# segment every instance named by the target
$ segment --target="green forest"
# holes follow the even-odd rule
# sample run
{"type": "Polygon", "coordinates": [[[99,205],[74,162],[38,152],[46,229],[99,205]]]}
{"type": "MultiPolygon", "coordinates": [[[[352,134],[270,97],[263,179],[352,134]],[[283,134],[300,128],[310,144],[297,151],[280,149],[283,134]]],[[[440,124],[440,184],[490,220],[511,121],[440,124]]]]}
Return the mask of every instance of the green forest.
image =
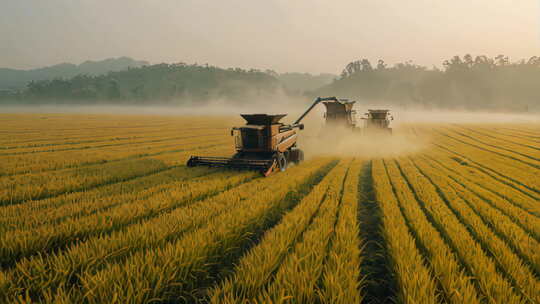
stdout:
{"type": "Polygon", "coordinates": [[[456,56],[444,61],[441,68],[428,68],[409,62],[401,63],[388,67],[382,59],[373,65],[367,58],[349,63],[342,72],[339,78],[331,84],[311,92],[311,96],[339,94],[341,96],[351,96],[360,100],[372,103],[389,103],[405,105],[417,105],[426,108],[499,109],[521,111],[540,110],[540,57],[535,56],[528,59],[515,62],[511,62],[507,56],[501,55],[494,57],[465,55],[464,57],[456,56]]]}
{"type": "Polygon", "coordinates": [[[254,70],[230,69],[223,69],[206,65],[189,65],[180,63],[178,64],[159,64],[127,69],[123,71],[113,72],[98,76],[80,75],[67,79],[58,78],[56,79],[30,82],[25,90],[4,98],[4,100],[15,100],[20,103],[85,104],[89,103],[148,104],[156,103],[167,104],[203,103],[218,99],[240,102],[247,102],[255,96],[272,96],[280,87],[279,81],[270,74],[254,70]]]}
{"type": "Polygon", "coordinates": [[[387,65],[382,59],[373,64],[365,58],[347,64],[340,75],[323,74],[316,76],[304,73],[279,74],[273,71],[246,70],[237,68],[224,69],[214,66],[182,63],[146,65],[100,75],[79,75],[69,78],[59,78],[29,82],[25,89],[0,93],[0,102],[15,104],[41,104],[45,103],[62,104],[148,104],[201,105],[217,100],[241,104],[268,99],[270,103],[273,97],[287,95],[309,99],[324,95],[345,97],[371,104],[391,104],[429,108],[498,109],[521,111],[540,110],[540,57],[535,56],[528,59],[513,62],[506,56],[501,55],[494,57],[465,55],[453,57],[443,62],[440,68],[435,67],[429,68],[409,62],[387,65]]]}

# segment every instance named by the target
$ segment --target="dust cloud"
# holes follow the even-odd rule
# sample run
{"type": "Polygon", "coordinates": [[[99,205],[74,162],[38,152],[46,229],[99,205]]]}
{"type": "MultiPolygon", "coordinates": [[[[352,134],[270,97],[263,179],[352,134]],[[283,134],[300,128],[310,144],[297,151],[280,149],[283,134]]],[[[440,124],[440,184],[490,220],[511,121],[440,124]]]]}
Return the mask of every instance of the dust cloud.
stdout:
{"type": "Polygon", "coordinates": [[[394,128],[392,135],[384,132],[368,133],[359,128],[353,130],[341,128],[321,126],[320,128],[309,130],[300,135],[299,145],[305,152],[307,158],[320,155],[370,158],[377,157],[387,157],[411,154],[422,150],[428,147],[428,139],[417,137],[413,134],[400,129],[394,128]]]}

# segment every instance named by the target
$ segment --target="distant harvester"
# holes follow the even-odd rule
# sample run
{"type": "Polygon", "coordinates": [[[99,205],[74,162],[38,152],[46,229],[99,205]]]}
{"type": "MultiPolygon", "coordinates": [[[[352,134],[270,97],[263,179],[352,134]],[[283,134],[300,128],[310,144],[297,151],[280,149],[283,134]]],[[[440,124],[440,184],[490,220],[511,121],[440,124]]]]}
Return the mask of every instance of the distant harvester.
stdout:
{"type": "Polygon", "coordinates": [[[390,123],[393,119],[393,116],[390,115],[390,110],[386,109],[369,109],[367,113],[365,113],[366,117],[361,118],[365,121],[364,128],[364,133],[370,133],[383,132],[387,133],[392,134],[392,128],[390,128],[390,123]]]}

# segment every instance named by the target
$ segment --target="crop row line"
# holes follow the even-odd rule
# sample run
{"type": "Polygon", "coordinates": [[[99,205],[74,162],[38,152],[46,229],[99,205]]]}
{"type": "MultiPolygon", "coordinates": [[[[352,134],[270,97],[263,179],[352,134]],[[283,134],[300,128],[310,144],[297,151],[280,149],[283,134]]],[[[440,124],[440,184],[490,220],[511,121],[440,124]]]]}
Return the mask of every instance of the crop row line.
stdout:
{"type": "Polygon", "coordinates": [[[389,179],[390,175],[386,170],[382,160],[378,159],[373,161],[372,174],[376,198],[381,208],[383,228],[382,232],[387,245],[390,266],[396,277],[396,301],[402,303],[440,303],[439,290],[430,270],[424,263],[424,259],[417,247],[415,239],[408,228],[406,222],[389,179]]]}
{"type": "Polygon", "coordinates": [[[497,195],[497,193],[489,189],[487,189],[480,184],[454,171],[450,168],[439,161],[431,158],[425,157],[428,162],[432,162],[448,173],[447,177],[453,181],[456,187],[461,187],[479,199],[480,201],[503,214],[507,217],[516,225],[527,232],[531,237],[537,239],[540,234],[540,230],[539,219],[522,208],[513,204],[503,197],[497,195]]]}
{"type": "Polygon", "coordinates": [[[357,217],[359,200],[360,173],[366,173],[360,171],[364,162],[359,160],[354,160],[349,167],[342,190],[341,205],[332,241],[332,245],[329,249],[327,258],[323,264],[324,268],[319,284],[319,303],[360,303],[364,298],[363,287],[368,277],[362,275],[361,268],[361,240],[358,239],[360,228],[357,217]]]}
{"type": "Polygon", "coordinates": [[[66,194],[53,198],[0,207],[0,232],[17,229],[35,227],[49,223],[59,223],[64,220],[92,214],[115,206],[133,198],[142,199],[162,190],[173,183],[220,172],[211,168],[190,168],[183,166],[177,166],[159,173],[138,178],[129,181],[97,188],[89,191],[66,194]]]}
{"type": "MultiPolygon", "coordinates": [[[[65,137],[65,131],[58,135],[63,137],[57,138],[43,138],[42,130],[38,132],[39,137],[24,140],[12,141],[0,140],[0,144],[4,145],[3,149],[20,148],[29,148],[43,146],[53,145],[74,144],[83,143],[86,141],[93,141],[114,139],[116,137],[123,138],[120,136],[124,136],[127,138],[146,138],[146,135],[152,133],[158,133],[160,137],[164,132],[176,132],[180,127],[174,127],[174,128],[166,130],[162,128],[150,130],[146,128],[143,130],[135,131],[124,133],[114,133],[106,132],[102,134],[96,135],[96,132],[91,132],[92,136],[87,136],[78,132],[77,132],[70,137],[65,137]],[[11,146],[4,146],[11,144],[23,144],[26,143],[33,143],[29,145],[11,146]],[[52,143],[34,144],[37,142],[42,142],[44,141],[53,141],[52,143]],[[144,136],[137,136],[136,135],[144,134],[144,136]],[[78,140],[76,141],[69,142],[69,140],[78,140]],[[135,136],[129,136],[133,134],[135,134],[135,136]],[[64,141],[68,140],[68,142],[64,141]]],[[[190,128],[182,127],[181,129],[186,131],[203,129],[206,130],[226,130],[226,128],[190,128]]],[[[54,136],[53,134],[48,136],[54,136]]]]}
{"type": "Polygon", "coordinates": [[[294,248],[281,265],[275,274],[274,280],[258,294],[256,302],[261,303],[278,303],[284,299],[298,303],[313,303],[324,302],[321,298],[324,294],[324,286],[319,285],[325,268],[324,263],[329,253],[333,236],[335,235],[335,226],[337,222],[342,201],[343,188],[350,161],[346,161],[347,165],[344,166],[342,171],[338,173],[336,178],[331,180],[324,200],[316,217],[311,225],[304,233],[301,241],[295,244],[294,248]]]}
{"type": "MultiPolygon", "coordinates": [[[[9,274],[13,286],[19,286],[15,294],[10,294],[8,298],[23,296],[35,301],[49,298],[52,303],[55,297],[67,294],[82,298],[73,302],[81,302],[83,298],[86,302],[99,294],[86,295],[86,292],[95,289],[81,290],[93,276],[107,273],[113,268],[130,266],[136,256],[157,254],[156,248],[164,247],[159,252],[168,252],[178,242],[203,231],[211,234],[202,238],[188,239],[200,242],[216,242],[212,248],[209,244],[197,246],[184,246],[182,250],[209,250],[220,244],[225,245],[225,235],[221,238],[213,238],[211,232],[218,226],[235,231],[236,226],[225,220],[233,216],[239,220],[262,224],[261,218],[256,219],[247,216],[246,212],[267,211],[281,204],[281,200],[298,184],[303,184],[306,180],[313,181],[314,176],[324,175],[333,164],[325,159],[312,161],[301,167],[291,168],[277,179],[273,176],[263,179],[257,179],[194,204],[179,208],[151,219],[105,236],[94,237],[70,247],[61,254],[43,258],[38,256],[18,262],[16,270],[9,274]],[[272,201],[264,203],[268,198],[272,201]],[[60,274],[57,269],[63,269],[60,274]]],[[[145,275],[148,270],[141,269],[130,273],[133,283],[152,278],[145,275]]],[[[114,294],[116,280],[111,280],[104,288],[111,288],[108,293],[104,291],[105,302],[111,302],[110,295],[114,294]]],[[[145,289],[131,288],[125,284],[123,290],[118,292],[118,297],[123,292],[149,292],[145,289]]],[[[154,269],[161,273],[176,270],[165,265],[154,269]]],[[[199,262],[208,267],[211,266],[199,257],[192,262],[199,262]]],[[[231,241],[244,239],[235,234],[231,241]]],[[[215,254],[225,252],[225,248],[219,248],[215,254]]],[[[180,253],[176,258],[187,258],[180,253]]],[[[124,303],[121,296],[116,302],[124,303]]],[[[241,237],[250,235],[242,233],[241,237]]]]}
{"type": "Polygon", "coordinates": [[[236,175],[229,173],[222,173],[184,182],[173,183],[170,188],[158,192],[148,197],[143,195],[139,198],[135,197],[107,210],[78,218],[69,219],[57,224],[45,224],[35,228],[25,229],[19,229],[7,232],[0,236],[0,266],[9,267],[19,260],[39,253],[46,253],[66,247],[75,242],[79,242],[97,234],[105,235],[123,228],[123,227],[149,219],[158,215],[209,197],[250,180],[255,175],[251,174],[236,175]]]}
{"type": "MultiPolygon", "coordinates": [[[[105,159],[101,159],[92,161],[90,160],[86,160],[61,166],[56,166],[48,168],[44,168],[34,171],[28,169],[24,170],[20,170],[10,173],[0,173],[0,177],[14,177],[14,176],[32,173],[38,174],[39,173],[44,173],[63,170],[83,168],[95,165],[99,165],[112,163],[121,161],[130,160],[134,160],[146,157],[156,156],[166,154],[198,150],[216,147],[221,145],[222,143],[216,144],[216,140],[208,141],[209,145],[202,146],[194,146],[197,148],[189,147],[183,147],[179,149],[178,148],[171,150],[164,150],[157,152],[148,152],[132,154],[128,154],[128,156],[117,158],[105,159]]],[[[162,148],[176,147],[179,145],[175,144],[173,145],[168,145],[162,148]]],[[[202,143],[197,143],[199,145],[202,143]]]]}
{"type": "Polygon", "coordinates": [[[403,177],[397,165],[394,161],[384,161],[384,165],[389,176],[392,188],[408,228],[414,237],[417,245],[433,273],[442,291],[442,296],[448,303],[480,303],[480,295],[476,292],[472,276],[462,265],[460,258],[453,250],[445,238],[444,232],[437,225],[433,225],[433,220],[430,214],[424,211],[418,197],[411,187],[403,177]]]}
{"type": "MultiPolygon", "coordinates": [[[[509,149],[501,145],[497,145],[490,143],[487,142],[483,140],[464,133],[456,130],[457,129],[448,129],[446,130],[457,134],[461,136],[479,143],[484,145],[490,147],[501,150],[511,153],[513,153],[526,158],[537,161],[540,161],[540,158],[535,157],[521,152],[514,149],[509,149]]],[[[535,149],[540,150],[540,149],[534,148],[532,149],[535,149]]]]}
{"type": "Polygon", "coordinates": [[[148,140],[134,142],[120,143],[114,143],[106,144],[91,146],[73,147],[58,149],[39,150],[29,151],[25,151],[5,153],[0,153],[0,157],[5,156],[24,155],[40,153],[49,153],[71,151],[86,150],[106,148],[111,147],[115,147],[136,145],[140,145],[170,141],[186,139],[195,138],[200,138],[216,136],[222,136],[222,133],[218,133],[212,134],[204,133],[199,135],[185,136],[172,137],[168,138],[163,138],[148,140]]]}
{"type": "MultiPolygon", "coordinates": [[[[45,138],[23,141],[26,142],[30,142],[35,143],[30,145],[8,146],[4,146],[0,147],[0,150],[9,150],[25,148],[34,148],[64,145],[73,145],[89,143],[95,143],[113,141],[119,141],[140,139],[161,137],[164,133],[178,133],[177,129],[164,130],[160,128],[160,129],[153,131],[147,130],[131,133],[135,135],[129,136],[131,134],[129,133],[116,135],[111,134],[107,135],[96,135],[85,137],[81,140],[80,133],[75,137],[58,138],[53,140],[69,140],[61,142],[37,143],[34,142],[41,142],[53,139],[43,139],[45,138]],[[150,133],[159,133],[158,135],[146,136],[150,133]],[[94,138],[96,139],[89,139],[94,138]]],[[[190,128],[181,128],[185,131],[189,131],[190,128]]],[[[202,129],[205,130],[216,130],[214,127],[209,129],[202,129]]]]}
{"type": "Polygon", "coordinates": [[[431,183],[416,170],[416,168],[406,160],[400,159],[399,163],[396,163],[403,179],[414,192],[417,199],[426,213],[454,251],[460,258],[460,260],[474,276],[477,283],[481,291],[486,297],[488,301],[496,303],[523,303],[524,299],[520,295],[515,293],[514,289],[511,283],[502,276],[497,270],[497,266],[494,260],[485,254],[481,246],[474,238],[463,224],[458,219],[431,183]]]}
{"type": "Polygon", "coordinates": [[[359,233],[358,237],[361,243],[361,262],[359,271],[362,282],[361,286],[363,299],[368,303],[384,303],[392,301],[394,295],[397,291],[395,279],[389,267],[391,260],[383,234],[383,229],[381,204],[376,200],[372,174],[373,166],[373,161],[366,161],[360,172],[359,180],[356,191],[346,191],[345,195],[357,195],[357,228],[359,233]]]}
{"type": "Polygon", "coordinates": [[[518,208],[520,213],[525,213],[529,216],[539,217],[540,213],[540,209],[536,203],[538,201],[533,195],[528,195],[506,183],[489,174],[475,165],[463,164],[463,161],[452,157],[448,157],[430,154],[423,154],[419,156],[430,160],[437,163],[460,178],[466,181],[474,188],[479,190],[474,193],[485,193],[482,198],[487,200],[487,197],[496,197],[493,199],[497,201],[501,200],[505,202],[501,205],[511,205],[507,208],[518,208]]]}
{"type": "Polygon", "coordinates": [[[532,168],[536,169],[540,169],[540,165],[535,164],[507,154],[491,150],[468,142],[442,132],[437,130],[436,132],[446,137],[461,143],[489,153],[492,153],[507,159],[513,160],[526,165],[532,168]]]}
{"type": "MultiPolygon", "coordinates": [[[[102,166],[98,165],[93,168],[77,169],[66,172],[56,172],[59,174],[39,175],[25,175],[24,178],[4,180],[4,189],[0,189],[0,206],[5,205],[20,204],[32,200],[36,200],[56,197],[63,194],[89,190],[115,183],[128,181],[139,177],[157,173],[180,165],[176,164],[169,165],[160,160],[148,157],[144,157],[136,161],[132,159],[118,162],[113,162],[102,166]]],[[[187,150],[178,156],[179,158],[188,156],[196,150],[187,150]]],[[[212,145],[216,148],[220,148],[220,145],[212,145]]]]}
{"type": "MultiPolygon", "coordinates": [[[[101,303],[110,299],[112,293],[119,303],[145,301],[158,298],[162,301],[172,301],[182,299],[190,301],[199,301],[201,295],[199,291],[212,284],[219,276],[219,270],[227,265],[232,265],[245,250],[247,245],[278,221],[286,210],[293,208],[312,187],[315,179],[305,177],[294,183],[286,183],[283,174],[278,181],[274,180],[273,187],[268,187],[257,197],[252,196],[250,201],[213,219],[203,228],[189,232],[176,242],[169,243],[165,247],[146,252],[135,253],[122,264],[112,265],[93,275],[81,279],[83,285],[82,294],[87,295],[88,303],[101,303]],[[298,189],[304,189],[287,200],[291,191],[297,193],[298,189]],[[85,291],[91,291],[90,295],[85,291]]],[[[316,178],[317,184],[322,176],[316,178]]]]}
{"type": "Polygon", "coordinates": [[[340,162],[337,166],[332,169],[319,184],[315,186],[309,194],[305,196],[293,210],[284,216],[280,223],[266,233],[260,243],[246,254],[239,262],[232,276],[226,279],[211,291],[211,303],[246,303],[252,301],[273,282],[277,271],[290,254],[296,244],[302,240],[306,231],[313,223],[314,219],[320,216],[322,205],[326,200],[327,191],[331,183],[339,177],[345,170],[344,163],[340,162]]]}
{"type": "MultiPolygon", "coordinates": [[[[499,236],[493,232],[465,201],[455,192],[452,186],[446,180],[430,167],[411,161],[412,165],[434,186],[439,195],[459,221],[466,227],[475,241],[479,243],[486,255],[492,257],[498,269],[530,302],[535,302],[540,301],[540,282],[536,280],[535,275],[532,271],[499,236]]],[[[534,256],[534,248],[527,250],[533,254],[532,258],[538,260],[540,255],[534,256]]]]}
{"type": "Polygon", "coordinates": [[[494,169],[470,158],[460,153],[450,149],[440,144],[432,143],[437,147],[452,154],[456,155],[461,158],[477,166],[475,168],[488,175],[494,179],[511,187],[535,199],[540,200],[540,197],[537,197],[534,193],[539,194],[540,194],[540,190],[538,190],[517,179],[506,174],[501,173],[494,169]],[[517,184],[532,192],[534,192],[530,193],[516,186],[517,184]]]}
{"type": "MultiPolygon", "coordinates": [[[[478,131],[479,128],[470,128],[462,126],[456,125],[459,127],[473,133],[480,134],[480,135],[495,139],[495,140],[504,142],[505,143],[509,143],[536,150],[540,150],[540,147],[534,146],[531,145],[527,143],[523,143],[508,139],[509,138],[504,138],[493,135],[494,134],[498,134],[502,136],[506,136],[504,134],[496,133],[498,132],[485,133],[481,131],[478,131]]],[[[482,130],[484,129],[479,129],[482,130]]]]}

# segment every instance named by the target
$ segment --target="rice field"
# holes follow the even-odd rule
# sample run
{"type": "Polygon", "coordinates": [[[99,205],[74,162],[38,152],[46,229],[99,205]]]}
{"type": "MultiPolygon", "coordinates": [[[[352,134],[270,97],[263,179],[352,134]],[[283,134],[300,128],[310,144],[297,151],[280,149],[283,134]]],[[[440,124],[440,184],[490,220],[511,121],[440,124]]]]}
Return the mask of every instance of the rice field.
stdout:
{"type": "Polygon", "coordinates": [[[184,166],[190,155],[232,155],[233,143],[228,131],[239,119],[227,117],[202,117],[57,114],[0,114],[0,303],[414,303],[540,303],[540,124],[403,124],[393,132],[410,140],[427,142],[423,149],[408,153],[381,156],[313,154],[302,164],[265,178],[255,172],[184,166]]]}

